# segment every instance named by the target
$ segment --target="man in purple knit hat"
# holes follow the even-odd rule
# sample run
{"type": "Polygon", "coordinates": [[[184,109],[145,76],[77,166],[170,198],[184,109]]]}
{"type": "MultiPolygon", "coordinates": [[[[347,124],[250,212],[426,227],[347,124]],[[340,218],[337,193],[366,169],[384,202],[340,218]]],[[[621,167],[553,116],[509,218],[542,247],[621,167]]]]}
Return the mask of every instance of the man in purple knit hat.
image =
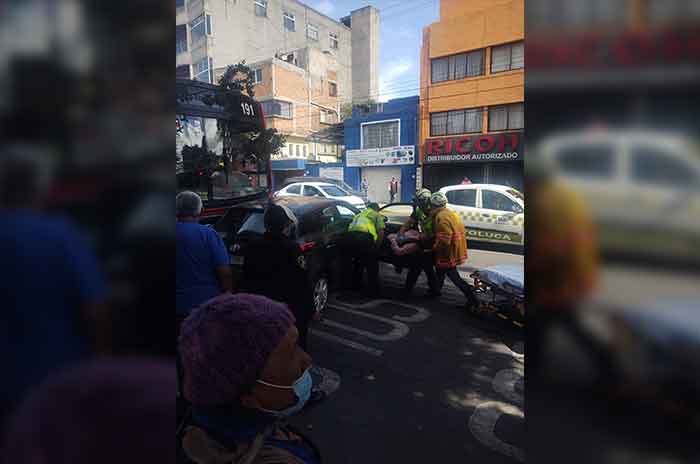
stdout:
{"type": "Polygon", "coordinates": [[[283,419],[296,413],[305,405],[311,395],[312,381],[309,371],[312,360],[297,344],[298,333],[293,316],[286,305],[262,296],[249,294],[224,294],[208,301],[193,311],[183,324],[178,344],[184,373],[183,390],[185,398],[192,404],[192,411],[181,431],[181,451],[194,463],[226,462],[237,463],[313,464],[320,463],[320,455],[313,444],[290,426],[284,423],[283,419]]]}

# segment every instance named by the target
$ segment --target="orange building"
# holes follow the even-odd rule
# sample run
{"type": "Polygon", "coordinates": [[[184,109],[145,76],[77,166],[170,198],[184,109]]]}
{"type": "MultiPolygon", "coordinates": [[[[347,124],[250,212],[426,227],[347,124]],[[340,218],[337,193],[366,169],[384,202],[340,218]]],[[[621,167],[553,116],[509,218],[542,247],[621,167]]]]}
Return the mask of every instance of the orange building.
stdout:
{"type": "Polygon", "coordinates": [[[524,75],[524,0],[441,0],[440,19],[424,29],[421,54],[420,147],[422,170],[419,184],[434,190],[447,185],[460,184],[466,177],[473,183],[489,183],[509,185],[522,190],[523,184],[524,75]]]}

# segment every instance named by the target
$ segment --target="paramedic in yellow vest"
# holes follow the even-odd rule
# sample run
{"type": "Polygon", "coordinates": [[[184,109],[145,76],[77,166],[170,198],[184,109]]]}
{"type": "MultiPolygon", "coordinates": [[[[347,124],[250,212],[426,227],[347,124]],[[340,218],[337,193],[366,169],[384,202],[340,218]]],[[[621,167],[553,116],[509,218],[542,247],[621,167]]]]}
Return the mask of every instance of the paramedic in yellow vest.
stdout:
{"type": "Polygon", "coordinates": [[[407,230],[414,228],[418,229],[420,233],[420,249],[417,256],[413,257],[413,261],[408,272],[404,289],[404,295],[409,295],[413,289],[421,272],[424,272],[428,281],[429,290],[426,294],[427,297],[437,297],[440,293],[437,287],[437,278],[435,273],[432,249],[434,242],[434,237],[432,219],[430,215],[430,199],[432,194],[429,189],[422,188],[416,194],[414,200],[414,211],[407,221],[400,229],[399,234],[403,234],[407,230]]]}
{"type": "Polygon", "coordinates": [[[528,270],[527,290],[528,314],[527,369],[537,375],[546,346],[544,344],[550,329],[555,326],[562,328],[575,338],[576,342],[595,358],[599,371],[599,380],[608,384],[614,380],[616,370],[612,359],[607,350],[590,335],[580,322],[577,312],[596,286],[598,267],[598,247],[595,227],[586,204],[578,194],[556,179],[550,163],[534,157],[526,165],[526,192],[528,200],[527,226],[528,230],[525,246],[528,270]]]}
{"type": "Polygon", "coordinates": [[[467,299],[467,310],[474,309],[479,303],[470,285],[460,276],[457,267],[467,261],[467,245],[465,233],[465,227],[459,216],[453,211],[447,208],[447,199],[444,193],[437,192],[432,194],[430,201],[431,207],[431,216],[433,220],[433,228],[435,239],[433,250],[437,272],[438,288],[441,289],[444,284],[445,277],[449,278],[456,287],[460,289],[467,299]]]}
{"type": "Polygon", "coordinates": [[[379,266],[379,252],[384,239],[385,227],[385,218],[378,213],[379,205],[373,202],[368,204],[367,208],[356,215],[350,224],[340,243],[343,255],[352,262],[352,284],[354,289],[360,289],[364,270],[367,269],[368,289],[372,296],[379,296],[378,276],[379,266]]]}

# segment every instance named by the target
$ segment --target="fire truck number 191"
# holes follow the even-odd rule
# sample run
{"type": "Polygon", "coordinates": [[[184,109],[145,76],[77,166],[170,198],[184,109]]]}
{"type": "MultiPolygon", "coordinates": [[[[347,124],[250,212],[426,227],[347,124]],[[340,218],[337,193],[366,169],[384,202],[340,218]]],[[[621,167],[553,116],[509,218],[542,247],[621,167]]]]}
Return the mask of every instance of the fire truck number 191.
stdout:
{"type": "Polygon", "coordinates": [[[254,107],[250,104],[242,101],[241,105],[242,111],[244,115],[249,116],[255,116],[254,107]]]}

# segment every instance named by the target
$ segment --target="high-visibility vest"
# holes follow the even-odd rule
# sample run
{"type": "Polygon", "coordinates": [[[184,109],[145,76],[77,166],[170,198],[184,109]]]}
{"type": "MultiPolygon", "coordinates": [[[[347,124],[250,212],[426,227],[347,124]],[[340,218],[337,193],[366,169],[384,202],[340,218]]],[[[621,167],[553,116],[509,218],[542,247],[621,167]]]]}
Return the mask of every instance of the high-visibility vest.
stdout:
{"type": "Polygon", "coordinates": [[[419,207],[416,207],[416,221],[420,224],[421,230],[426,236],[433,237],[433,223],[432,218],[419,207]]]}
{"type": "Polygon", "coordinates": [[[370,208],[367,208],[356,215],[348,227],[348,231],[353,232],[359,232],[370,233],[376,242],[378,238],[378,234],[375,225],[377,212],[370,208]]]}

